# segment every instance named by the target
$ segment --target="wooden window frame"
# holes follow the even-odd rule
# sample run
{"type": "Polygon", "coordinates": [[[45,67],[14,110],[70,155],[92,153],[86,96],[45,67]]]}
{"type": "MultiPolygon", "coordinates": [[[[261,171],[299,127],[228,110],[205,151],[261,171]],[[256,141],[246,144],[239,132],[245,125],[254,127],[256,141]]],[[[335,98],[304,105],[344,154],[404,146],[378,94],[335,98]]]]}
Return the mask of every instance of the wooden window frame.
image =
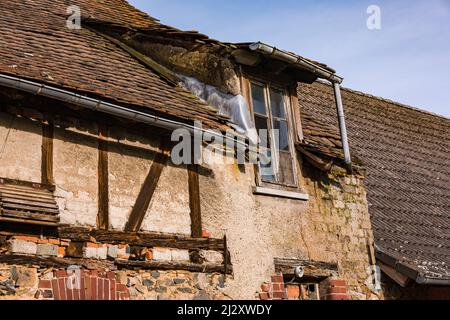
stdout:
{"type": "MultiPolygon", "coordinates": [[[[297,120],[298,116],[293,109],[293,85],[281,82],[270,80],[261,79],[260,77],[256,77],[249,75],[242,76],[242,82],[243,92],[247,100],[253,119],[255,119],[255,115],[252,96],[251,85],[253,83],[264,87],[265,98],[266,102],[266,112],[268,112],[268,124],[269,130],[273,128],[273,119],[270,101],[270,88],[282,91],[285,108],[287,126],[288,126],[289,151],[292,162],[292,167],[294,180],[295,184],[288,184],[281,182],[273,182],[263,181],[259,166],[259,164],[255,164],[256,186],[261,187],[275,189],[286,191],[300,192],[300,186],[299,171],[297,155],[295,151],[295,144],[301,137],[301,130],[296,126],[300,125],[297,120]]],[[[276,148],[272,142],[271,145],[271,151],[275,150],[276,148]]],[[[269,137],[273,141],[273,136],[269,137]]]]}

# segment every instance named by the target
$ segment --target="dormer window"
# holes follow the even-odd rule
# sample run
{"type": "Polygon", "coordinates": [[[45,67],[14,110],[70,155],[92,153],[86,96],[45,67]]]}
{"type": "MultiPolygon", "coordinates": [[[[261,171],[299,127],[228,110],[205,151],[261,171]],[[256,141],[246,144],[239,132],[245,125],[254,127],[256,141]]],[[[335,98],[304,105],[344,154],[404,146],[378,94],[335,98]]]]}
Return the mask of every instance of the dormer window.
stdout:
{"type": "Polygon", "coordinates": [[[257,130],[267,130],[268,136],[260,135],[261,140],[261,145],[267,146],[267,155],[271,157],[275,161],[275,165],[271,164],[266,165],[260,162],[258,166],[259,185],[276,185],[295,188],[299,185],[296,177],[295,158],[290,119],[291,119],[290,96],[287,89],[271,84],[250,80],[249,93],[251,105],[257,130]],[[274,134],[278,131],[278,137],[274,134]],[[266,137],[269,141],[265,141],[266,137]]]}

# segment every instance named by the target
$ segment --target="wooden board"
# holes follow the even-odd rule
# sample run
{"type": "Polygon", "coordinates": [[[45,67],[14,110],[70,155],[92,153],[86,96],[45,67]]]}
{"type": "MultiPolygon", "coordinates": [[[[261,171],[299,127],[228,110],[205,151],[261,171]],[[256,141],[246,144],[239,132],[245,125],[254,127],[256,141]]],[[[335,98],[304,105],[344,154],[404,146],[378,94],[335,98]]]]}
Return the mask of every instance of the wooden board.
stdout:
{"type": "Polygon", "coordinates": [[[4,222],[39,225],[46,226],[55,226],[59,221],[59,208],[51,190],[43,188],[44,184],[28,183],[0,178],[0,216],[4,222]]]}
{"type": "Polygon", "coordinates": [[[33,256],[15,255],[0,255],[0,263],[12,265],[19,265],[36,266],[50,268],[66,268],[70,266],[76,265],[82,267],[92,270],[102,270],[107,269],[113,271],[117,269],[113,262],[107,261],[102,261],[86,259],[72,259],[68,258],[46,257],[33,256]]]}
{"type": "Polygon", "coordinates": [[[313,261],[309,261],[297,259],[289,259],[278,258],[274,259],[275,267],[277,273],[282,273],[285,275],[294,275],[294,268],[300,266],[304,268],[304,272],[306,277],[322,279],[332,276],[338,272],[338,266],[335,264],[313,261]]]}

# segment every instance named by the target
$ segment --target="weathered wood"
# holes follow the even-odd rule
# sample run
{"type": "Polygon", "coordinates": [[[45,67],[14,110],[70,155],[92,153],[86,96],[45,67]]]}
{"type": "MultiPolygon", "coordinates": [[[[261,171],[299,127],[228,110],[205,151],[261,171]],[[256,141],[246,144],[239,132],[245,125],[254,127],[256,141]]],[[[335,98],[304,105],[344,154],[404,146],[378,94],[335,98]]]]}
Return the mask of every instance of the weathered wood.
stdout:
{"type": "Polygon", "coordinates": [[[9,210],[4,208],[1,210],[1,214],[0,216],[5,217],[3,216],[22,219],[26,219],[43,221],[54,222],[58,222],[60,221],[59,217],[40,213],[34,213],[21,211],[9,210]]]}
{"type": "Polygon", "coordinates": [[[156,154],[150,170],[142,186],[131,214],[125,228],[126,232],[137,232],[140,230],[152,198],[157,186],[163,170],[167,166],[167,162],[169,159],[169,145],[167,142],[163,141],[160,152],[156,154]]]}
{"type": "MultiPolygon", "coordinates": [[[[33,225],[40,226],[55,227],[59,224],[56,222],[52,222],[42,221],[32,220],[20,218],[9,218],[11,217],[0,216],[0,221],[4,222],[22,224],[33,225]]],[[[10,235],[14,235],[16,233],[10,233],[10,235]]]]}
{"type": "Polygon", "coordinates": [[[124,268],[136,268],[142,270],[179,270],[192,272],[209,273],[224,273],[225,269],[227,270],[227,274],[232,274],[232,266],[227,266],[214,264],[215,265],[210,264],[206,265],[196,264],[185,262],[187,263],[165,262],[145,262],[122,260],[116,260],[115,263],[118,266],[124,268]]]}
{"type": "Polygon", "coordinates": [[[38,183],[6,178],[0,178],[0,187],[3,188],[13,188],[21,189],[27,191],[28,191],[30,187],[33,188],[37,192],[42,189],[44,192],[53,191],[56,189],[53,185],[38,183]]]}
{"type": "Polygon", "coordinates": [[[198,238],[191,238],[183,236],[154,233],[135,233],[106,230],[93,230],[88,228],[65,226],[59,226],[58,229],[59,237],[69,239],[73,241],[92,241],[93,238],[98,242],[112,244],[128,244],[131,246],[154,247],[165,247],[177,249],[192,250],[203,250],[224,251],[224,243],[222,239],[198,238]]]}
{"type": "Polygon", "coordinates": [[[48,121],[42,125],[43,134],[42,135],[43,139],[42,140],[42,151],[41,158],[42,156],[41,167],[41,178],[42,184],[52,185],[54,184],[53,169],[53,150],[54,128],[53,123],[49,118],[48,121]]]}
{"type": "MultiPolygon", "coordinates": [[[[223,253],[224,261],[224,274],[226,275],[228,271],[228,266],[229,262],[228,257],[229,259],[228,253],[227,238],[225,234],[223,239],[224,243],[224,249],[223,253]]],[[[226,277],[225,278],[226,280],[226,277]]]]}
{"type": "Polygon", "coordinates": [[[201,211],[200,198],[199,175],[199,168],[197,164],[188,165],[189,192],[190,209],[191,225],[191,237],[198,238],[202,237],[202,222],[201,211]]]}
{"type": "Polygon", "coordinates": [[[99,131],[98,148],[98,204],[97,225],[99,229],[105,230],[109,228],[109,181],[108,158],[108,143],[106,139],[108,135],[106,128],[101,127],[99,131]]]}
{"type": "Polygon", "coordinates": [[[86,259],[72,259],[68,258],[46,257],[33,256],[13,255],[0,255],[0,263],[12,265],[17,265],[34,266],[50,268],[66,268],[70,266],[76,265],[82,267],[92,270],[101,270],[105,269],[112,270],[117,270],[113,262],[107,261],[102,261],[86,259]]]}
{"type": "Polygon", "coordinates": [[[32,205],[38,207],[49,208],[54,209],[58,209],[58,206],[53,204],[53,202],[48,201],[41,199],[31,199],[25,196],[16,195],[7,193],[3,192],[5,191],[0,191],[2,195],[2,200],[3,202],[7,202],[25,205],[32,205]]]}
{"type": "Polygon", "coordinates": [[[5,210],[11,209],[9,210],[22,210],[27,212],[31,212],[40,213],[47,215],[47,214],[54,215],[58,215],[60,210],[56,209],[44,208],[39,206],[39,207],[32,205],[23,205],[6,201],[5,200],[4,202],[2,198],[2,206],[5,210]]]}
{"type": "Polygon", "coordinates": [[[291,86],[290,91],[290,96],[291,104],[293,115],[295,130],[295,142],[302,142],[304,138],[304,134],[302,125],[301,116],[301,108],[299,103],[297,91],[298,85],[296,82],[295,84],[291,86]]]}
{"type": "Polygon", "coordinates": [[[276,272],[281,273],[285,275],[294,275],[294,267],[303,267],[305,276],[306,277],[322,279],[332,276],[338,272],[338,268],[336,264],[327,263],[323,262],[310,261],[295,259],[289,259],[275,258],[274,260],[276,272]]]}
{"type": "Polygon", "coordinates": [[[411,279],[408,277],[402,274],[393,268],[381,262],[378,262],[379,265],[381,270],[394,281],[399,285],[404,288],[407,287],[411,279]]]}
{"type": "Polygon", "coordinates": [[[49,193],[48,192],[44,193],[44,192],[40,193],[36,192],[37,193],[33,193],[29,191],[18,191],[10,189],[0,185],[0,191],[3,195],[13,197],[19,196],[20,197],[24,197],[27,199],[32,199],[38,201],[43,201],[47,202],[55,200],[54,199],[54,197],[49,193]]]}

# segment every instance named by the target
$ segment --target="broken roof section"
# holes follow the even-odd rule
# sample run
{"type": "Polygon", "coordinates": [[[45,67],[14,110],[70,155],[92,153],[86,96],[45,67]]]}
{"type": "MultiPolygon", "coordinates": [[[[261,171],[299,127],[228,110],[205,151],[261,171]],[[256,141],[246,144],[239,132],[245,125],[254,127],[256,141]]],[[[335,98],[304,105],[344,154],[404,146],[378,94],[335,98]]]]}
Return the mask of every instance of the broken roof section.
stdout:
{"type": "Polygon", "coordinates": [[[54,1],[42,0],[31,1],[20,0],[13,2],[1,2],[2,19],[0,23],[0,31],[3,35],[0,41],[0,73],[57,86],[61,88],[123,104],[158,116],[163,114],[189,122],[196,120],[201,121],[205,127],[223,130],[228,129],[229,117],[222,115],[215,109],[208,106],[178,85],[172,73],[156,62],[147,63],[150,57],[139,58],[139,52],[132,52],[126,49],[125,41],[117,37],[108,38],[103,32],[106,28],[110,36],[117,32],[122,35],[149,35],[156,37],[213,46],[239,57],[244,49],[250,56],[257,57],[257,63],[269,64],[280,72],[290,72],[298,81],[311,83],[318,77],[329,79],[335,72],[323,64],[274,48],[274,52],[283,54],[270,54],[255,49],[254,45],[223,43],[195,31],[184,31],[162,24],[157,20],[136,9],[123,0],[58,0],[54,1]],[[81,7],[82,29],[73,31],[66,27],[66,20],[69,15],[67,8],[74,5],[81,7]],[[279,58],[290,56],[291,60],[279,58]],[[293,56],[296,60],[295,64],[291,61],[293,56]]]}
{"type": "MultiPolygon", "coordinates": [[[[387,100],[356,92],[345,88],[342,93],[347,116],[348,131],[352,148],[362,160],[367,173],[366,183],[370,213],[376,242],[377,256],[379,260],[419,283],[446,284],[450,282],[450,119],[439,116],[387,100]]],[[[301,85],[299,93],[300,105],[304,114],[303,121],[306,128],[315,126],[311,119],[320,119],[331,126],[337,124],[333,110],[334,98],[331,87],[316,82],[314,85],[301,85]]],[[[327,144],[316,132],[305,130],[306,140],[317,141],[327,144]]]]}
{"type": "Polygon", "coordinates": [[[222,130],[229,129],[226,124],[228,118],[219,115],[216,110],[203,103],[191,94],[167,79],[164,75],[144,64],[129,53],[99,34],[85,27],[79,30],[70,30],[66,25],[67,7],[71,5],[79,5],[84,16],[104,20],[108,22],[122,23],[141,28],[148,28],[159,22],[128,5],[126,1],[118,0],[109,1],[103,0],[90,1],[84,0],[73,1],[59,0],[54,1],[42,0],[31,1],[19,0],[14,2],[2,0],[0,7],[2,14],[0,21],[0,73],[11,75],[51,85],[114,102],[157,115],[165,115],[188,122],[199,120],[207,127],[222,130]]]}

